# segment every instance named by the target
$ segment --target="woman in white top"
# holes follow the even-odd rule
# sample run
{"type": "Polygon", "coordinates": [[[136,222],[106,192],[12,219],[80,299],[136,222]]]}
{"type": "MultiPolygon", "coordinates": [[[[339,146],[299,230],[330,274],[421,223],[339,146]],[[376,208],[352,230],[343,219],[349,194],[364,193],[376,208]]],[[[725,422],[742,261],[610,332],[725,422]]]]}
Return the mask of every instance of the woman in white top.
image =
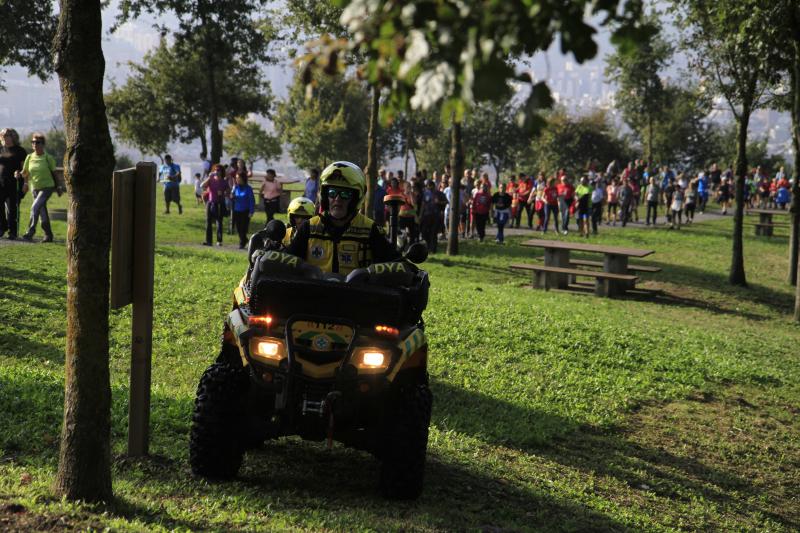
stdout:
{"type": "Polygon", "coordinates": [[[684,187],[676,187],[675,192],[674,192],[671,205],[672,217],[670,229],[675,229],[676,219],[677,221],[677,229],[680,229],[682,218],[682,213],[685,195],[684,187]]]}

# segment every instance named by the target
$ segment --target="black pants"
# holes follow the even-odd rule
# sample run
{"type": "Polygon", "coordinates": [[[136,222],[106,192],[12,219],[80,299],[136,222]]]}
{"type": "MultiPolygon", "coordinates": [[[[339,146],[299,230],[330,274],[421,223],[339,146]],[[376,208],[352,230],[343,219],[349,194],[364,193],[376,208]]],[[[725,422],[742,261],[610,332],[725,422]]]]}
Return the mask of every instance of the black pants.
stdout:
{"type": "Polygon", "coordinates": [[[687,203],[685,207],[685,212],[686,220],[689,221],[693,220],[695,211],[695,203],[687,203]]]}
{"type": "Polygon", "coordinates": [[[266,222],[273,220],[274,216],[278,211],[280,206],[280,197],[272,199],[263,199],[263,204],[266,215],[266,222]]]}
{"type": "Polygon", "coordinates": [[[474,213],[474,221],[478,236],[480,241],[484,241],[483,240],[485,236],[485,231],[486,225],[488,218],[488,214],[482,214],[474,213]]]}
{"type": "Polygon", "coordinates": [[[629,219],[631,212],[631,202],[623,202],[621,205],[621,218],[622,226],[625,227],[629,219]]]}
{"type": "Polygon", "coordinates": [[[222,243],[223,229],[223,206],[222,201],[218,202],[208,202],[206,205],[206,244],[212,244],[212,226],[216,223],[216,235],[218,243],[222,243]]]}
{"type": "Polygon", "coordinates": [[[249,231],[250,215],[248,211],[243,211],[239,212],[235,211],[232,214],[232,218],[233,224],[237,231],[239,238],[239,243],[240,247],[244,247],[247,243],[247,235],[249,231]]]}
{"type": "Polygon", "coordinates": [[[8,230],[10,238],[16,238],[18,229],[18,209],[17,186],[16,179],[12,179],[12,183],[0,187],[0,236],[8,230]]]}
{"type": "Polygon", "coordinates": [[[646,221],[648,225],[651,220],[651,212],[652,214],[652,222],[654,225],[656,224],[657,214],[658,201],[647,201],[647,208],[646,221]]]}
{"type": "Polygon", "coordinates": [[[666,215],[668,222],[672,222],[672,214],[671,207],[673,195],[671,194],[669,195],[665,195],[665,201],[666,215]]]}
{"type": "Polygon", "coordinates": [[[419,227],[416,222],[415,217],[411,216],[403,216],[398,218],[398,229],[400,230],[407,229],[410,241],[408,242],[411,243],[416,242],[419,237],[419,227]]]}
{"type": "Polygon", "coordinates": [[[436,253],[438,245],[438,232],[439,228],[438,219],[438,215],[433,216],[427,216],[422,218],[420,222],[420,230],[422,238],[425,241],[430,253],[436,253]]]}
{"type": "Polygon", "coordinates": [[[597,234],[598,226],[602,222],[603,208],[603,201],[592,203],[591,218],[592,230],[594,234],[597,234]]]}
{"type": "Polygon", "coordinates": [[[516,227],[519,228],[520,226],[522,215],[523,209],[527,214],[528,227],[532,228],[533,213],[531,205],[526,202],[518,205],[518,207],[515,218],[516,227]]]}

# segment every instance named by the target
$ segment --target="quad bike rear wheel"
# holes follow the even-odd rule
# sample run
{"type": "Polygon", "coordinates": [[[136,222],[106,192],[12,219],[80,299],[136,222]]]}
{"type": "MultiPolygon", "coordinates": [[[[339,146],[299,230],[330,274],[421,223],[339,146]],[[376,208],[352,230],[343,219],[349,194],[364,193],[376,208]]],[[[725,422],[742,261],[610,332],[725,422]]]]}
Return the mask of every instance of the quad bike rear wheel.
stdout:
{"type": "Polygon", "coordinates": [[[246,393],[249,381],[246,369],[232,365],[228,362],[219,362],[212,364],[204,373],[198,385],[192,422],[189,447],[190,463],[193,474],[214,479],[230,479],[235,477],[241,465],[245,447],[242,433],[246,393]]]}
{"type": "Polygon", "coordinates": [[[400,500],[409,500],[418,498],[422,491],[427,450],[428,430],[431,416],[432,394],[427,383],[415,383],[402,386],[396,393],[390,413],[389,426],[385,433],[381,456],[382,462],[380,472],[380,490],[385,498],[400,500]]]}

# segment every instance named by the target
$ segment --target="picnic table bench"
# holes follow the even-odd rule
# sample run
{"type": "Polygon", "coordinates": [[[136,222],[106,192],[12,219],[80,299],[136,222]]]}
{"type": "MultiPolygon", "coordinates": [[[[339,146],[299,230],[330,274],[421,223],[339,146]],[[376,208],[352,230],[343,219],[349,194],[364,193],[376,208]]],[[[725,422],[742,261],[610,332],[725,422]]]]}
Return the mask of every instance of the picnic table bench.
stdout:
{"type": "Polygon", "coordinates": [[[759,217],[759,222],[755,224],[755,236],[773,236],[773,229],[776,227],[788,226],[788,223],[777,222],[773,222],[773,216],[778,215],[789,215],[789,210],[762,209],[749,209],[747,213],[748,215],[757,214],[759,217]]]}
{"type": "Polygon", "coordinates": [[[547,289],[553,288],[566,289],[577,276],[595,278],[595,293],[599,296],[609,297],[623,294],[629,289],[633,289],[638,276],[629,273],[634,270],[656,272],[661,270],[657,267],[628,267],[628,257],[646,257],[655,251],[630,248],[541,239],[534,239],[522,242],[522,246],[542,248],[544,252],[544,265],[513,264],[511,269],[534,271],[534,286],[547,289]],[[597,253],[604,254],[604,261],[570,260],[570,251],[597,253]],[[602,271],[572,268],[576,266],[602,266],[602,271]]]}
{"type": "Polygon", "coordinates": [[[595,294],[599,296],[609,296],[613,294],[612,284],[615,282],[634,283],[639,278],[634,275],[620,274],[582,269],[551,267],[544,265],[516,263],[509,266],[513,269],[533,271],[534,275],[533,285],[537,288],[548,290],[552,288],[558,288],[557,278],[549,274],[556,274],[565,275],[571,278],[576,278],[580,276],[595,278],[595,294]]]}

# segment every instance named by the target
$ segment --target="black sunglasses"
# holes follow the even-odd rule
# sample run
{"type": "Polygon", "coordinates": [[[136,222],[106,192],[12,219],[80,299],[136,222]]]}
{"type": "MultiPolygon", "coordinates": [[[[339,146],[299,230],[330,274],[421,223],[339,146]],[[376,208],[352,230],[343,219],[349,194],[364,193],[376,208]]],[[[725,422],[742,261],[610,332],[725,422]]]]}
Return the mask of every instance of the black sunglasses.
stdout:
{"type": "Polygon", "coordinates": [[[33,140],[32,143],[35,144],[44,144],[44,141],[42,140],[33,140]]]}
{"type": "Polygon", "coordinates": [[[349,189],[328,188],[327,195],[329,199],[333,199],[338,196],[344,200],[350,200],[353,196],[353,191],[349,189]]]}

